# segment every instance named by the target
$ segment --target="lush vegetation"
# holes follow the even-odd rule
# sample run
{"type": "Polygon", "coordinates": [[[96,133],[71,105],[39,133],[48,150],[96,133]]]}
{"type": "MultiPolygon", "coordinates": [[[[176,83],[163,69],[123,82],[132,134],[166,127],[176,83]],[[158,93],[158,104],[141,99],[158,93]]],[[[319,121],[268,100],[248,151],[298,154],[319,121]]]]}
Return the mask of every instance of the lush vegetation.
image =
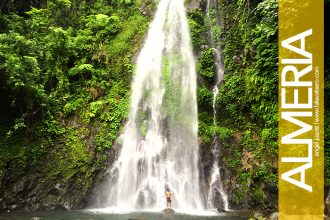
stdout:
{"type": "MultiPolygon", "coordinates": [[[[153,1],[109,0],[36,0],[32,1],[16,0],[3,0],[0,5],[0,194],[15,195],[5,202],[12,204],[23,197],[37,200],[20,201],[20,208],[36,202],[50,209],[61,203],[70,202],[69,207],[76,207],[97,180],[99,173],[108,166],[111,151],[127,117],[130,83],[134,68],[133,62],[148,27],[150,13],[154,7],[153,1]]],[[[211,8],[209,21],[202,7],[188,13],[195,55],[197,59],[198,83],[199,136],[202,150],[209,153],[215,136],[220,139],[221,165],[224,169],[224,186],[228,192],[231,205],[239,207],[256,207],[273,210],[277,204],[277,123],[278,119],[277,26],[277,1],[238,0],[234,1],[219,0],[219,8],[211,8]],[[210,27],[217,45],[221,46],[224,56],[225,78],[219,87],[220,91],[216,99],[216,127],[213,122],[213,95],[212,88],[215,83],[214,50],[209,46],[208,31],[210,27]],[[215,24],[220,13],[221,28],[215,24]]],[[[330,185],[330,141],[330,95],[329,42],[326,51],[325,113],[326,177],[330,185]]]]}
{"type": "MultiPolygon", "coordinates": [[[[219,5],[222,27],[215,27],[216,13],[213,7],[210,12],[211,22],[202,16],[200,10],[190,14],[192,34],[196,51],[201,51],[197,68],[200,74],[198,93],[199,115],[199,132],[206,149],[210,149],[215,133],[221,140],[221,146],[222,155],[220,159],[223,166],[227,167],[226,173],[231,182],[237,184],[238,188],[228,185],[224,185],[230,193],[230,203],[240,205],[257,206],[267,209],[273,209],[277,204],[277,183],[278,123],[278,72],[277,68],[278,50],[277,1],[267,0],[261,1],[247,1],[243,0],[233,1],[220,0],[219,5]],[[214,65],[212,58],[212,49],[205,47],[205,33],[209,24],[212,28],[213,34],[217,39],[216,43],[221,46],[223,50],[226,75],[224,80],[220,86],[220,92],[217,97],[216,109],[217,113],[217,127],[213,126],[212,111],[212,101],[213,97],[212,88],[214,84],[214,65]]],[[[330,119],[330,103],[329,38],[326,31],[325,44],[325,140],[325,185],[330,186],[330,153],[329,149],[330,119]]],[[[325,1],[325,11],[329,10],[329,1],[325,1]]],[[[330,26],[326,22],[326,27],[330,26]]]]}
{"type": "Polygon", "coordinates": [[[273,209],[277,203],[276,197],[277,183],[277,168],[278,104],[277,41],[277,1],[267,0],[262,2],[241,0],[239,1],[219,1],[220,14],[222,27],[216,27],[216,18],[215,7],[210,10],[211,21],[201,15],[200,10],[190,14],[193,42],[196,51],[202,50],[197,67],[201,76],[199,82],[198,97],[200,121],[199,132],[206,149],[210,149],[215,135],[221,139],[220,149],[222,153],[221,162],[225,168],[225,187],[230,193],[230,202],[234,205],[258,206],[267,209],[273,209]],[[213,49],[205,47],[205,32],[208,26],[212,27],[213,36],[216,36],[216,43],[222,47],[226,74],[224,80],[220,86],[220,90],[216,101],[217,121],[218,127],[213,126],[212,101],[213,97],[212,88],[214,84],[214,72],[213,49]],[[227,182],[235,183],[237,187],[231,185],[227,182]]]}
{"type": "MultiPolygon", "coordinates": [[[[3,181],[0,188],[2,194],[5,187],[14,194],[17,182],[23,181],[21,177],[30,173],[36,175],[31,179],[37,183],[37,178],[42,177],[46,183],[42,185],[53,187],[54,182],[63,186],[63,194],[70,191],[85,192],[93,182],[95,170],[100,169],[108,157],[107,150],[112,147],[120,131],[122,123],[127,114],[130,80],[133,71],[132,60],[140,46],[148,25],[148,17],[144,16],[138,8],[143,3],[133,3],[129,1],[83,1],[55,0],[53,1],[5,1],[0,3],[0,96],[2,101],[0,111],[0,177],[3,181]],[[70,181],[77,186],[69,186],[70,181]]],[[[51,200],[45,186],[45,198],[40,198],[45,202],[51,200]]]]}
{"type": "MultiPolygon", "coordinates": [[[[241,187],[235,195],[234,200],[239,203],[247,200],[247,196],[251,196],[253,203],[262,204],[263,208],[271,208],[274,203],[274,197],[271,195],[276,191],[277,179],[277,144],[278,131],[277,127],[278,113],[278,100],[277,45],[277,1],[266,1],[257,4],[247,1],[239,1],[234,5],[227,5],[227,12],[234,10],[236,11],[237,20],[231,21],[227,16],[233,16],[230,14],[224,14],[227,18],[229,22],[224,24],[225,29],[224,32],[228,40],[224,42],[225,63],[227,74],[219,98],[220,111],[229,118],[228,123],[236,125],[238,130],[237,135],[239,142],[234,155],[240,155],[233,160],[240,160],[239,183],[241,187]]],[[[237,167],[237,163],[232,163],[230,166],[237,167]]],[[[228,161],[232,160],[229,158],[224,158],[228,161]]]]}

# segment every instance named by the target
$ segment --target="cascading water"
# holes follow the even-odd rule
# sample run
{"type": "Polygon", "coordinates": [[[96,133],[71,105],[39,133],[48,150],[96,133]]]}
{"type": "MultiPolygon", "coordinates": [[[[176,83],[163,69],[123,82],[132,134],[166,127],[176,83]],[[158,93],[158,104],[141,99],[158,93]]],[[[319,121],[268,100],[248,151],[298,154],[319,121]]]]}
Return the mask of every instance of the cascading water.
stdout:
{"type": "Polygon", "coordinates": [[[200,195],[198,161],[198,149],[197,132],[198,128],[196,94],[196,76],[195,65],[191,45],[190,35],[184,5],[184,0],[160,0],[155,17],[150,26],[146,40],[137,60],[137,68],[132,87],[132,92],[129,119],[122,136],[123,142],[121,152],[117,160],[109,172],[111,179],[108,188],[108,196],[102,207],[111,207],[119,210],[150,209],[161,210],[166,206],[165,193],[165,187],[169,187],[173,193],[172,208],[184,210],[203,209],[202,200],[200,195]]]}
{"type": "Polygon", "coordinates": [[[222,53],[221,47],[215,43],[215,37],[212,29],[213,25],[217,26],[218,28],[220,25],[220,20],[218,15],[216,14],[215,24],[213,24],[212,19],[210,14],[211,10],[211,6],[214,5],[214,0],[207,0],[206,12],[208,27],[209,27],[208,32],[209,38],[209,42],[214,52],[215,70],[215,79],[214,92],[218,93],[218,87],[221,81],[223,80],[224,76],[224,67],[222,53]]]}
{"type": "MultiPolygon", "coordinates": [[[[216,197],[220,195],[222,199],[224,210],[229,210],[228,200],[227,195],[223,188],[220,171],[219,164],[219,158],[220,154],[219,149],[219,141],[214,133],[214,140],[212,150],[212,155],[214,160],[211,175],[211,180],[209,186],[207,202],[208,208],[213,209],[216,197]]],[[[214,36],[212,28],[213,24],[212,23],[212,19],[210,13],[211,6],[214,5],[214,1],[208,0],[207,3],[206,14],[207,12],[207,21],[209,28],[209,42],[211,47],[214,51],[215,71],[215,84],[213,88],[213,119],[214,127],[217,128],[216,117],[217,114],[216,109],[216,98],[218,94],[219,90],[218,88],[220,84],[224,77],[224,67],[223,63],[221,47],[215,44],[214,36]]],[[[219,16],[216,15],[216,26],[220,26],[219,16]]]]}

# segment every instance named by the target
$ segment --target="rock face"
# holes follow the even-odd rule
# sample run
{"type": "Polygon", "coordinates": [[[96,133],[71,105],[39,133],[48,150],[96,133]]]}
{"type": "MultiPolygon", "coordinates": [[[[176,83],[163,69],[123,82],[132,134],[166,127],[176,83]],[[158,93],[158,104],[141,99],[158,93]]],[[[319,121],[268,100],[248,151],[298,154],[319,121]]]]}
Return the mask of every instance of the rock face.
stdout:
{"type": "Polygon", "coordinates": [[[45,182],[43,174],[34,173],[30,173],[23,176],[13,176],[13,178],[9,178],[7,177],[11,171],[8,171],[5,175],[1,183],[0,194],[2,198],[0,202],[0,212],[22,211],[49,210],[59,210],[63,211],[78,208],[81,204],[88,189],[83,187],[75,186],[76,178],[67,181],[65,186],[54,181],[60,181],[62,180],[46,181],[45,182]],[[78,188],[80,192],[76,190],[78,188]]]}
{"type": "MultiPolygon", "coordinates": [[[[7,164],[8,168],[4,170],[2,177],[0,180],[0,212],[25,211],[37,211],[52,210],[63,211],[82,208],[86,206],[93,188],[99,184],[104,177],[109,164],[112,164],[118,152],[118,147],[116,145],[107,152],[108,159],[102,164],[91,164],[88,168],[91,176],[86,177],[82,171],[78,169],[68,179],[64,179],[60,174],[56,175],[47,176],[47,173],[42,172],[42,168],[38,166],[25,168],[29,172],[24,172],[18,165],[12,164],[7,164]],[[86,184],[90,180],[91,180],[90,184],[86,184]]],[[[39,163],[43,164],[54,163],[49,158],[45,157],[45,159],[39,163]]],[[[56,171],[56,163],[52,169],[56,171]]],[[[55,149],[60,146],[54,146],[55,149]]]]}

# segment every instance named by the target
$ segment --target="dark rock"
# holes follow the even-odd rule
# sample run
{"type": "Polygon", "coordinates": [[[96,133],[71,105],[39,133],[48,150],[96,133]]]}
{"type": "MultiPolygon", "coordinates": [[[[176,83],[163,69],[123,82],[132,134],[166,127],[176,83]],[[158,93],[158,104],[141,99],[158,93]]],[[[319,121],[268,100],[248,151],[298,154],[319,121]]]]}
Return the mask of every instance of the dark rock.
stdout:
{"type": "Polygon", "coordinates": [[[21,207],[17,204],[13,204],[15,205],[11,205],[10,208],[11,211],[15,211],[20,209],[21,207]]]}
{"type": "Polygon", "coordinates": [[[221,213],[227,212],[225,209],[221,208],[217,208],[217,210],[220,214],[221,213]]]}
{"type": "Polygon", "coordinates": [[[33,204],[33,203],[37,202],[37,197],[34,195],[30,195],[32,196],[28,198],[27,201],[29,204],[33,204]]]}
{"type": "MultiPolygon", "coordinates": [[[[203,160],[200,160],[199,168],[200,170],[200,186],[202,190],[205,194],[207,194],[209,189],[211,172],[213,163],[212,155],[210,149],[206,146],[202,144],[199,148],[199,152],[200,158],[203,158],[203,160]]],[[[207,201],[205,200],[203,201],[206,206],[207,202],[207,201]]]]}
{"type": "Polygon", "coordinates": [[[55,205],[54,211],[68,211],[68,210],[64,205],[60,204],[56,206],[55,205]]]}
{"type": "Polygon", "coordinates": [[[167,214],[171,214],[176,212],[174,210],[170,208],[167,208],[163,210],[162,209],[161,213],[167,214]]]}
{"type": "Polygon", "coordinates": [[[4,199],[0,199],[0,214],[1,212],[5,212],[9,209],[8,208],[6,204],[3,200],[4,199]]]}
{"type": "Polygon", "coordinates": [[[23,177],[23,179],[13,185],[12,190],[13,193],[17,194],[23,191],[24,189],[24,184],[25,180],[23,177]]]}
{"type": "Polygon", "coordinates": [[[247,204],[251,207],[256,207],[257,206],[257,202],[254,198],[250,198],[247,202],[247,204]]]}
{"type": "MultiPolygon", "coordinates": [[[[217,209],[224,210],[224,203],[223,198],[221,194],[218,190],[214,190],[213,193],[213,206],[217,208],[217,209]]],[[[219,187],[221,183],[217,181],[214,184],[218,187],[219,187]]]]}
{"type": "Polygon", "coordinates": [[[237,64],[242,65],[243,65],[243,61],[241,57],[242,56],[235,56],[237,55],[233,56],[233,58],[232,58],[237,64]]]}
{"type": "Polygon", "coordinates": [[[270,182],[272,183],[268,183],[266,186],[266,190],[272,193],[277,194],[278,190],[278,186],[277,188],[276,183],[270,182]]]}

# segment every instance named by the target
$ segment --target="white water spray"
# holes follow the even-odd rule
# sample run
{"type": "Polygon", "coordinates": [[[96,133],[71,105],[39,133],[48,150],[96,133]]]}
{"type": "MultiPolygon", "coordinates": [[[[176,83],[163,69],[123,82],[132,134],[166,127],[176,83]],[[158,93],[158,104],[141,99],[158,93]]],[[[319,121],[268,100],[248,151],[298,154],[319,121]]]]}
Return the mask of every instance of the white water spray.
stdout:
{"type": "Polygon", "coordinates": [[[122,136],[123,144],[119,157],[109,172],[111,180],[107,187],[108,197],[101,207],[110,207],[115,210],[162,210],[166,205],[165,194],[165,187],[169,187],[173,193],[172,208],[182,210],[203,210],[199,184],[198,153],[197,128],[198,130],[196,92],[196,73],[189,31],[184,5],[184,0],[160,0],[155,17],[150,26],[146,40],[137,60],[137,68],[132,87],[132,92],[129,119],[122,136]]]}
{"type": "MultiPolygon", "coordinates": [[[[214,159],[211,175],[211,179],[209,187],[207,202],[208,208],[212,209],[215,208],[214,204],[217,194],[220,194],[223,202],[224,210],[229,211],[228,199],[227,195],[223,187],[219,165],[218,166],[220,153],[218,143],[216,135],[215,137],[212,150],[212,155],[214,159]]],[[[222,52],[220,46],[215,46],[214,35],[212,29],[213,24],[212,23],[212,19],[210,14],[211,4],[212,2],[214,5],[214,1],[208,0],[207,2],[207,6],[206,10],[207,14],[207,21],[209,24],[209,36],[211,48],[214,50],[215,74],[215,84],[213,88],[213,119],[214,127],[217,128],[216,117],[217,114],[216,109],[216,98],[218,94],[219,90],[218,88],[220,84],[224,77],[224,67],[222,57],[222,52]]],[[[220,24],[218,17],[216,20],[216,25],[219,26],[220,24]]]]}

